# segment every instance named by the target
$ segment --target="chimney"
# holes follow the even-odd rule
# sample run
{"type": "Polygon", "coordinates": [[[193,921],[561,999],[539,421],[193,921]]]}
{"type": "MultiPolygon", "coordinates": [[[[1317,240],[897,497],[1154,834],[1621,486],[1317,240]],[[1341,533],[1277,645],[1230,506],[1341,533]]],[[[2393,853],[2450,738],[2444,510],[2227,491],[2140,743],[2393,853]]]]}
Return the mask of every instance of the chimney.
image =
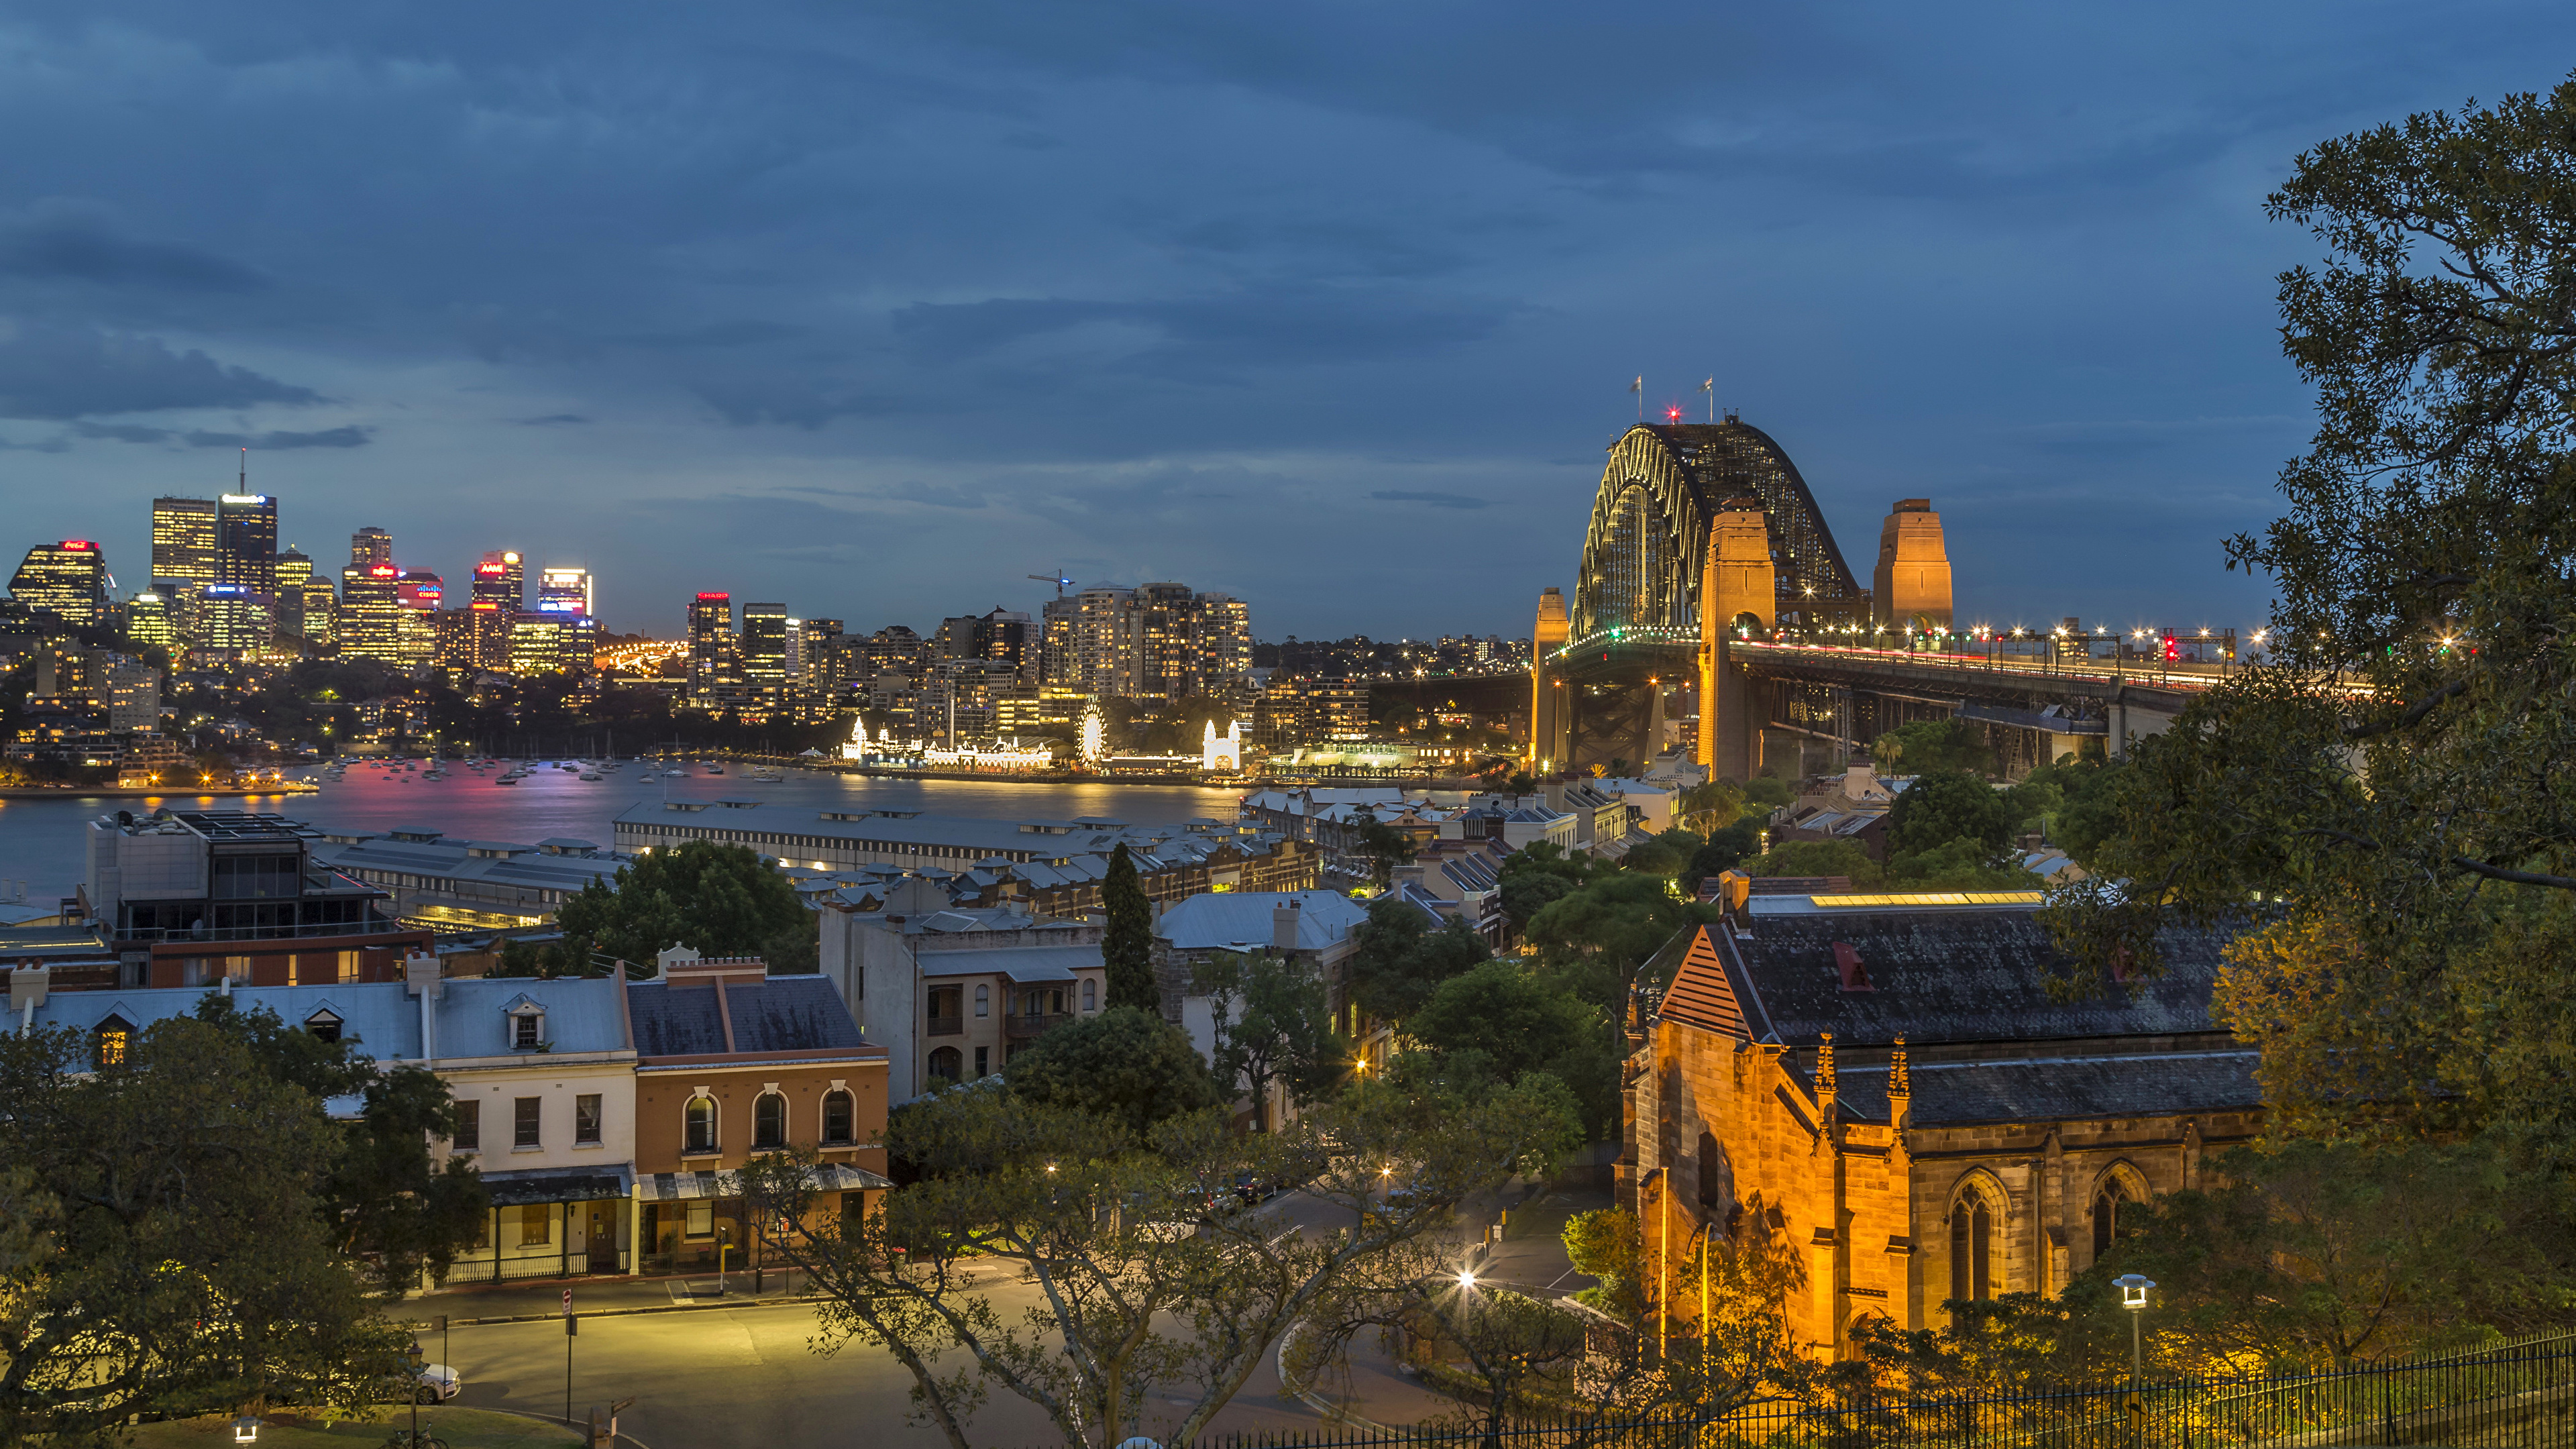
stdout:
{"type": "Polygon", "coordinates": [[[1874,991],[1874,986],[1855,947],[1847,942],[1835,941],[1832,945],[1840,979],[1840,989],[1846,992],[1874,991]]]}
{"type": "Polygon", "coordinates": [[[1282,953],[1292,953],[1298,948],[1299,926],[1302,917],[1302,900],[1291,896],[1285,903],[1273,907],[1273,948],[1282,953]]]}

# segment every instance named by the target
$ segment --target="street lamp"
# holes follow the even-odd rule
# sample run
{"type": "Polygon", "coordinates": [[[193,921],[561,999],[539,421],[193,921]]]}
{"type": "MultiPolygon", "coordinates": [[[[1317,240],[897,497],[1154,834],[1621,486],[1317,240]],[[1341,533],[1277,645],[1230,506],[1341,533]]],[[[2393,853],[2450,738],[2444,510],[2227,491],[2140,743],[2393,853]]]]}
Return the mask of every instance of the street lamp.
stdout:
{"type": "Polygon", "coordinates": [[[406,1391],[411,1403],[411,1445],[416,1449],[420,1441],[418,1406],[419,1402],[419,1376],[425,1355],[416,1337],[402,1354],[407,1373],[406,1391]]]}
{"type": "Polygon", "coordinates": [[[2130,1407],[2134,1433],[2142,1439],[2143,1429],[2142,1381],[2143,1375],[2142,1342],[2142,1320],[2154,1282],[2144,1276],[2132,1273],[2119,1276],[2114,1283],[2122,1292],[2122,1306],[2131,1313],[2133,1332],[2133,1382],[2130,1407]]]}

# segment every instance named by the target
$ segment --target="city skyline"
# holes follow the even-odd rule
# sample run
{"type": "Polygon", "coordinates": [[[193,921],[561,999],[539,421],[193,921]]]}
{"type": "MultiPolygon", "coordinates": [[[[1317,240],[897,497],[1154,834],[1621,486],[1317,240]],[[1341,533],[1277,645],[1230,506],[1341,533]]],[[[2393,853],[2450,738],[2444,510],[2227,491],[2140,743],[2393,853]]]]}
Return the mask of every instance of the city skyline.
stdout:
{"type": "Polygon", "coordinates": [[[2319,249],[2260,210],[2297,151],[2360,123],[2557,80],[2563,11],[2501,3],[2429,45],[2407,6],[1982,17],[1651,10],[1609,24],[1546,12],[1211,15],[1138,3],[1070,27],[1043,8],[650,16],[609,36],[573,14],[440,26],[233,8],[93,7],[19,19],[0,111],[34,137],[0,217],[0,487],[28,542],[89,537],[132,559],[149,497],[224,492],[247,444],[254,489],[298,501],[280,545],[385,523],[452,580],[499,535],[600,574],[608,628],[669,632],[688,590],[722,588],[856,621],[1023,598],[1021,575],[1058,568],[1084,583],[1190,577],[1259,601],[1279,634],[1514,632],[1540,587],[1570,585],[1601,448],[1639,414],[1731,406],[1783,443],[1846,538],[1902,497],[1928,496],[1949,520],[1963,617],[2252,624],[2268,590],[2220,568],[2220,539],[2271,516],[2273,471],[2306,437],[2309,399],[2277,349],[2273,275],[2319,249]]]}

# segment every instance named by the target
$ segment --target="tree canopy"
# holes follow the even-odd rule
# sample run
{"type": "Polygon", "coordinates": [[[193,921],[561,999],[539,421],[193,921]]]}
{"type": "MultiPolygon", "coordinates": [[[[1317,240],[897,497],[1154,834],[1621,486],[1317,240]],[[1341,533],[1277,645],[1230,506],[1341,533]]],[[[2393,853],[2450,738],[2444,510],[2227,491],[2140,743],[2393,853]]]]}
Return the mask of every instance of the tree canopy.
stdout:
{"type": "Polygon", "coordinates": [[[1008,1060],[1003,1074],[1013,1094],[1029,1101],[1090,1113],[1140,1134],[1166,1118],[1220,1105],[1225,1095],[1184,1031],[1155,1013],[1130,1006],[1113,1006],[1094,1016],[1055,1026],[1008,1060]]]}
{"type": "Polygon", "coordinates": [[[1193,988],[1210,1002],[1213,1035],[1211,1065],[1222,1092],[1230,1093],[1239,1085],[1253,1102],[1253,1130],[1269,1131],[1269,1089],[1281,1083],[1298,1102],[1310,1101],[1338,1084],[1348,1068],[1349,1049],[1333,1029],[1325,982],[1309,962],[1263,950],[1222,953],[1196,969],[1193,988]]]}
{"type": "MultiPolygon", "coordinates": [[[[2570,1023],[2530,972],[2576,953],[2576,796],[2554,785],[2576,753],[2576,574],[2576,351],[2566,344],[2576,250],[2576,81],[2455,114],[2434,111],[2322,143],[2300,156],[2267,212],[2312,234],[2328,255],[2279,277],[2283,348],[2318,397],[2315,435],[2278,478],[2286,509],[2265,531],[2228,542],[2229,565],[2260,573],[2277,594],[2262,661],[2195,700],[2166,733],[2139,742],[2113,789],[2118,828],[2095,852],[2096,879],[2065,891],[2049,918],[2085,972],[2157,969],[2156,928],[2168,919],[2234,923],[2257,901],[2290,923],[2240,948],[2275,961],[2313,944],[2356,966],[2373,1013],[2333,1028],[2366,1037],[2364,1082],[2303,1077],[2267,1054],[2266,1090],[2311,1121],[2381,1115],[2392,1103],[2455,1126],[2510,1119],[2562,1159],[2576,1138],[2576,1078],[2560,1059],[2570,1023]]],[[[2288,1018],[2306,1010],[2299,997],[2249,994],[2266,980],[2286,989],[2317,970],[2249,970],[2239,1009],[2288,1018]]]]}
{"type": "Polygon", "coordinates": [[[557,920],[578,950],[585,970],[591,953],[619,959],[649,974],[660,951],[673,946],[689,946],[704,956],[759,956],[783,967],[811,969],[816,924],[787,879],[756,852],[737,844],[693,840],[674,848],[654,851],[617,870],[611,883],[595,879],[563,903],[557,920]]]}
{"type": "MultiPolygon", "coordinates": [[[[1365,1013],[1381,1022],[1402,1023],[1417,1012],[1441,983],[1491,957],[1487,943],[1460,919],[1433,928],[1419,907],[1391,895],[1369,903],[1367,920],[1354,929],[1354,948],[1343,969],[1352,1001],[1365,1013]]],[[[1540,873],[1526,878],[1554,881],[1566,891],[1574,889],[1559,877],[1540,873]]]]}
{"type": "Polygon", "coordinates": [[[1953,770],[1919,774],[1897,797],[1889,812],[1888,837],[1891,853],[1911,853],[1949,845],[1953,841],[1966,840],[1990,853],[2008,844],[2015,819],[2006,797],[1974,774],[1953,770]]]}
{"type": "Polygon", "coordinates": [[[1162,1004],[1152,965],[1152,910],[1127,847],[1123,841],[1113,848],[1102,884],[1102,904],[1106,920],[1102,948],[1107,977],[1108,1004],[1159,1013],[1162,1004]]]}

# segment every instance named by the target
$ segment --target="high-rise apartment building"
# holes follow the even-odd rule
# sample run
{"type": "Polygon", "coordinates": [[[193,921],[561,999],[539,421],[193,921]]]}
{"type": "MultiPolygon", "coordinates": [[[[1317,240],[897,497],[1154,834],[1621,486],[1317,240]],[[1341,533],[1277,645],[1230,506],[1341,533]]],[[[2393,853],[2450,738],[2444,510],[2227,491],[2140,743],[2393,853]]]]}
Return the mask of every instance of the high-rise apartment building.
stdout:
{"type": "Polygon", "coordinates": [[[542,569],[535,612],[587,617],[593,613],[592,578],[586,569],[568,567],[550,567],[542,569]]]}
{"type": "Polygon", "coordinates": [[[1079,598],[1058,597],[1046,602],[1041,610],[1040,623],[1042,658],[1040,670],[1042,686],[1049,689],[1080,692],[1081,688],[1074,643],[1080,608],[1079,598]]]}
{"type": "Polygon", "coordinates": [[[10,582],[11,599],[29,608],[51,614],[67,623],[86,624],[105,622],[109,612],[109,579],[99,544],[86,540],[67,540],[31,548],[10,582]]]}
{"type": "Polygon", "coordinates": [[[687,639],[689,654],[688,704],[712,712],[744,708],[748,694],[740,639],[734,631],[731,596],[725,592],[701,592],[694,596],[689,609],[687,639]]]}
{"type": "Polygon", "coordinates": [[[373,659],[389,665],[402,664],[401,606],[398,598],[400,571],[389,560],[366,564],[354,563],[344,570],[339,614],[340,652],[347,657],[373,659]]]}
{"type": "Polygon", "coordinates": [[[1181,583],[1163,582],[1131,588],[1096,587],[1047,604],[1034,631],[1044,659],[1036,677],[1047,689],[1109,697],[1173,700],[1228,690],[1251,665],[1252,636],[1246,604],[1221,593],[1197,593],[1181,583]]]}
{"type": "Polygon", "coordinates": [[[1198,693],[1220,695],[1235,685],[1252,666],[1252,637],[1246,603],[1223,593],[1201,593],[1196,596],[1194,625],[1198,693]]]}
{"type": "Polygon", "coordinates": [[[370,569],[378,565],[390,565],[393,561],[393,548],[389,534],[379,527],[365,527],[353,534],[351,541],[351,566],[362,569],[370,569]]]}
{"type": "Polygon", "coordinates": [[[1096,587],[1083,590],[1072,599],[1075,609],[1072,627],[1070,683],[1089,695],[1110,696],[1120,695],[1119,658],[1122,627],[1135,590],[1124,588],[1096,587]]]}
{"type": "Polygon", "coordinates": [[[1131,699],[1178,700],[1198,693],[1194,594],[1186,584],[1154,583],[1140,586],[1132,595],[1122,617],[1117,659],[1118,694],[1131,699]]]}

